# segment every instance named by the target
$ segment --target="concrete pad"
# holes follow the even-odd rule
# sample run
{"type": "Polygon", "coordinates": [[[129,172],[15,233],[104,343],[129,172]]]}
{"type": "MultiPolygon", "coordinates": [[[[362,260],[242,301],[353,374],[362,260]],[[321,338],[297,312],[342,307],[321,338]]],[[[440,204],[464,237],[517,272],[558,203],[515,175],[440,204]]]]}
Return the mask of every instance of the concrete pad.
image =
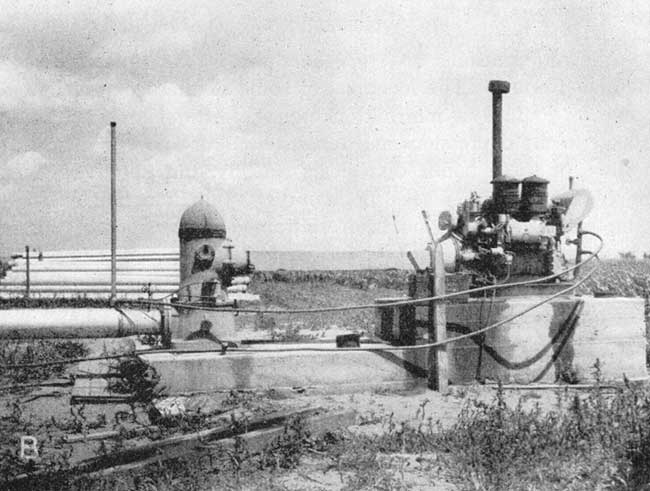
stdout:
{"type": "MultiPolygon", "coordinates": [[[[327,392],[352,392],[382,388],[407,389],[426,384],[426,350],[389,352],[347,351],[343,349],[330,351],[259,352],[255,353],[233,352],[223,355],[216,353],[162,353],[140,354],[141,359],[153,366],[161,378],[160,383],[168,395],[238,389],[303,388],[317,387],[327,392]]],[[[275,345],[276,350],[282,346],[275,345]]]]}

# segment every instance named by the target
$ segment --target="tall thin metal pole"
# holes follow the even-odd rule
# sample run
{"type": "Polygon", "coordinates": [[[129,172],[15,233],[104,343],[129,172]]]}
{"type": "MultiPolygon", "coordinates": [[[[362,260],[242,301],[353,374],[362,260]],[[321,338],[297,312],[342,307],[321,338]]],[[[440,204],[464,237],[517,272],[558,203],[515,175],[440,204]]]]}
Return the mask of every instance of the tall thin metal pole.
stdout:
{"type": "Polygon", "coordinates": [[[116,198],[116,122],[110,122],[111,134],[111,160],[110,164],[111,174],[111,289],[110,304],[113,305],[116,299],[116,251],[117,237],[116,198]]]}
{"type": "Polygon", "coordinates": [[[30,298],[30,253],[29,246],[25,246],[26,271],[26,283],[25,298],[30,298]]]}

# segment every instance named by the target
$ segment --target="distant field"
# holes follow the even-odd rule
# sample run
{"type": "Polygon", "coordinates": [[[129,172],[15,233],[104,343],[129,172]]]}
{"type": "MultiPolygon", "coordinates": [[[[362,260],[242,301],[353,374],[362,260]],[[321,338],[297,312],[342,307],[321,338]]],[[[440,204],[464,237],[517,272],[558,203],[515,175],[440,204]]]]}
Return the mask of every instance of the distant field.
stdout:
{"type": "MultiPolygon", "coordinates": [[[[269,283],[275,284],[284,283],[331,283],[356,289],[367,290],[382,288],[406,292],[407,284],[411,270],[393,269],[377,270],[370,269],[366,270],[330,271],[294,271],[256,272],[254,276],[254,284],[269,283]]],[[[645,296],[650,290],[650,260],[629,260],[609,259],[598,262],[592,262],[584,267],[583,273],[590,271],[592,267],[597,266],[597,272],[577,289],[578,293],[587,294],[612,294],[629,297],[634,296],[645,296]]]]}
{"type": "MultiPolygon", "coordinates": [[[[408,278],[412,271],[390,269],[384,270],[328,271],[292,271],[256,272],[250,290],[260,295],[266,308],[298,309],[372,304],[376,298],[406,295],[408,278]]],[[[605,260],[600,263],[595,274],[575,290],[579,294],[594,294],[645,297],[650,289],[650,261],[605,260]]],[[[376,321],[374,309],[321,313],[320,314],[266,315],[267,321],[266,326],[292,330],[306,329],[316,331],[330,326],[372,333],[376,321]]],[[[596,263],[585,266],[583,273],[588,272],[596,263]]]]}
{"type": "MultiPolygon", "coordinates": [[[[599,263],[597,272],[585,284],[579,291],[586,293],[603,293],[614,294],[627,297],[634,296],[646,296],[650,290],[650,261],[646,260],[620,260],[604,260],[599,263]]],[[[586,269],[592,268],[587,266],[586,269]]]]}
{"type": "MultiPolygon", "coordinates": [[[[294,270],[256,271],[253,275],[251,287],[253,291],[260,294],[265,304],[274,306],[302,308],[321,306],[352,304],[372,302],[374,298],[406,294],[408,281],[411,270],[390,268],[386,269],[342,270],[294,270]]],[[[630,297],[635,296],[644,297],[650,292],[650,260],[623,260],[604,260],[584,267],[585,272],[598,264],[598,269],[594,275],[576,290],[578,294],[604,294],[630,297]]],[[[31,307],[107,307],[107,301],[100,299],[22,299],[0,299],[0,308],[31,307]]]]}

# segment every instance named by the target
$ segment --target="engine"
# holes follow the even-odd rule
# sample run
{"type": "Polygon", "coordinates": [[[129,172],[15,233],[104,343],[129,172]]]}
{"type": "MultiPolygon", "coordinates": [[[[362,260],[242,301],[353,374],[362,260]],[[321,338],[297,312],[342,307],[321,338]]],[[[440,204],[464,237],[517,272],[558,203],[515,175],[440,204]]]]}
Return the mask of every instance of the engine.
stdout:
{"type": "Polygon", "coordinates": [[[447,273],[457,272],[472,273],[475,284],[487,284],[514,278],[548,276],[557,273],[566,268],[567,262],[561,250],[561,240],[565,230],[563,218],[567,208],[560,202],[548,203],[548,181],[537,176],[531,176],[521,180],[501,175],[492,180],[493,190],[492,197],[483,201],[475,192],[458,206],[456,217],[445,211],[439,217],[439,229],[447,231],[438,244],[443,250],[447,273]]]}
{"type": "MultiPolygon", "coordinates": [[[[430,232],[431,240],[442,249],[446,272],[470,274],[473,287],[498,282],[510,282],[559,274],[566,269],[567,262],[561,250],[562,238],[571,229],[577,229],[577,238],[571,242],[577,245],[576,258],[579,263],[581,247],[580,222],[593,206],[593,199],[588,191],[572,189],[553,198],[549,206],[547,180],[534,175],[520,180],[502,174],[502,95],[509,92],[510,85],[507,81],[492,80],[487,88],[492,94],[493,123],[492,128],[493,160],[492,165],[492,197],[482,201],[475,192],[458,206],[456,218],[449,212],[443,212],[439,218],[439,228],[446,233],[437,241],[430,232]]],[[[550,280],[554,282],[572,279],[572,273],[566,273],[550,280]]]]}

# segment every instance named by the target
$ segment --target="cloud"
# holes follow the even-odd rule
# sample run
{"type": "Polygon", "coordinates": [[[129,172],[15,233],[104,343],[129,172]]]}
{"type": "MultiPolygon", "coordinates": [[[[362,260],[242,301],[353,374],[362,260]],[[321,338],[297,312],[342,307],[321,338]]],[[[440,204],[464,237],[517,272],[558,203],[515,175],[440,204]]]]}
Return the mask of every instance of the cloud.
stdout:
{"type": "MultiPolygon", "coordinates": [[[[305,3],[288,7],[285,2],[147,2],[17,2],[0,0],[0,45],[0,104],[4,125],[0,162],[9,162],[27,149],[49,161],[39,163],[36,157],[11,171],[14,179],[29,171],[38,173],[38,188],[24,213],[34,216],[35,228],[55,246],[74,243],[75,232],[38,217],[39,209],[58,209],[57,215],[78,214],[77,219],[103,228],[109,142],[108,121],[117,121],[120,207],[130,218],[121,237],[135,247],[175,233],[145,230],[148,210],[155,209],[156,226],[176,223],[178,213],[201,194],[211,198],[250,247],[273,243],[296,248],[335,246],[368,248],[393,246],[391,214],[410,226],[400,227],[404,242],[423,238],[419,211],[426,207],[434,217],[441,208],[452,208],[474,188],[485,198],[490,192],[490,99],[486,81],[502,76],[513,83],[504,103],[504,170],[520,177],[536,173],[552,179],[552,191],[564,189],[569,173],[593,180],[593,194],[608,196],[598,207],[604,229],[622,228],[636,235],[635,243],[648,244],[647,235],[631,217],[622,224],[608,218],[634,197],[642,209],[650,207],[640,184],[648,182],[650,152],[647,119],[650,109],[645,89],[650,81],[646,4],[629,2],[624,9],[602,5],[562,7],[544,2],[516,6],[506,1],[483,6],[470,2],[419,2],[305,3]],[[613,177],[607,169],[624,156],[634,163],[613,177]],[[625,193],[608,192],[609,188],[626,189],[625,193]],[[608,179],[589,177],[606,173],[608,179]]],[[[21,216],[12,223],[5,217],[6,236],[22,242],[21,216]]]]}
{"type": "Polygon", "coordinates": [[[2,171],[3,176],[11,180],[21,178],[27,177],[37,172],[41,168],[48,164],[48,160],[41,155],[39,152],[29,151],[17,155],[10,159],[3,168],[2,171]]]}
{"type": "Polygon", "coordinates": [[[100,62],[122,63],[126,61],[130,63],[146,63],[153,58],[157,60],[163,55],[167,59],[182,56],[191,50],[196,41],[196,34],[183,29],[176,29],[169,27],[164,27],[153,32],[145,34],[141,31],[132,31],[109,38],[100,46],[95,49],[91,54],[94,59],[100,62]]]}
{"type": "Polygon", "coordinates": [[[88,106],[89,102],[97,99],[97,95],[89,96],[95,91],[92,82],[62,72],[43,70],[30,65],[9,60],[0,60],[0,83],[3,88],[0,98],[0,110],[11,111],[15,113],[55,111],[76,111],[88,106]]]}
{"type": "MultiPolygon", "coordinates": [[[[38,152],[32,151],[28,151],[13,156],[0,167],[0,201],[4,201],[15,202],[12,199],[20,189],[25,187],[26,178],[31,178],[41,170],[48,167],[49,161],[38,152]]],[[[5,220],[10,219],[15,213],[11,205],[8,205],[5,220]]],[[[34,181],[39,182],[38,177],[34,181]]]]}

